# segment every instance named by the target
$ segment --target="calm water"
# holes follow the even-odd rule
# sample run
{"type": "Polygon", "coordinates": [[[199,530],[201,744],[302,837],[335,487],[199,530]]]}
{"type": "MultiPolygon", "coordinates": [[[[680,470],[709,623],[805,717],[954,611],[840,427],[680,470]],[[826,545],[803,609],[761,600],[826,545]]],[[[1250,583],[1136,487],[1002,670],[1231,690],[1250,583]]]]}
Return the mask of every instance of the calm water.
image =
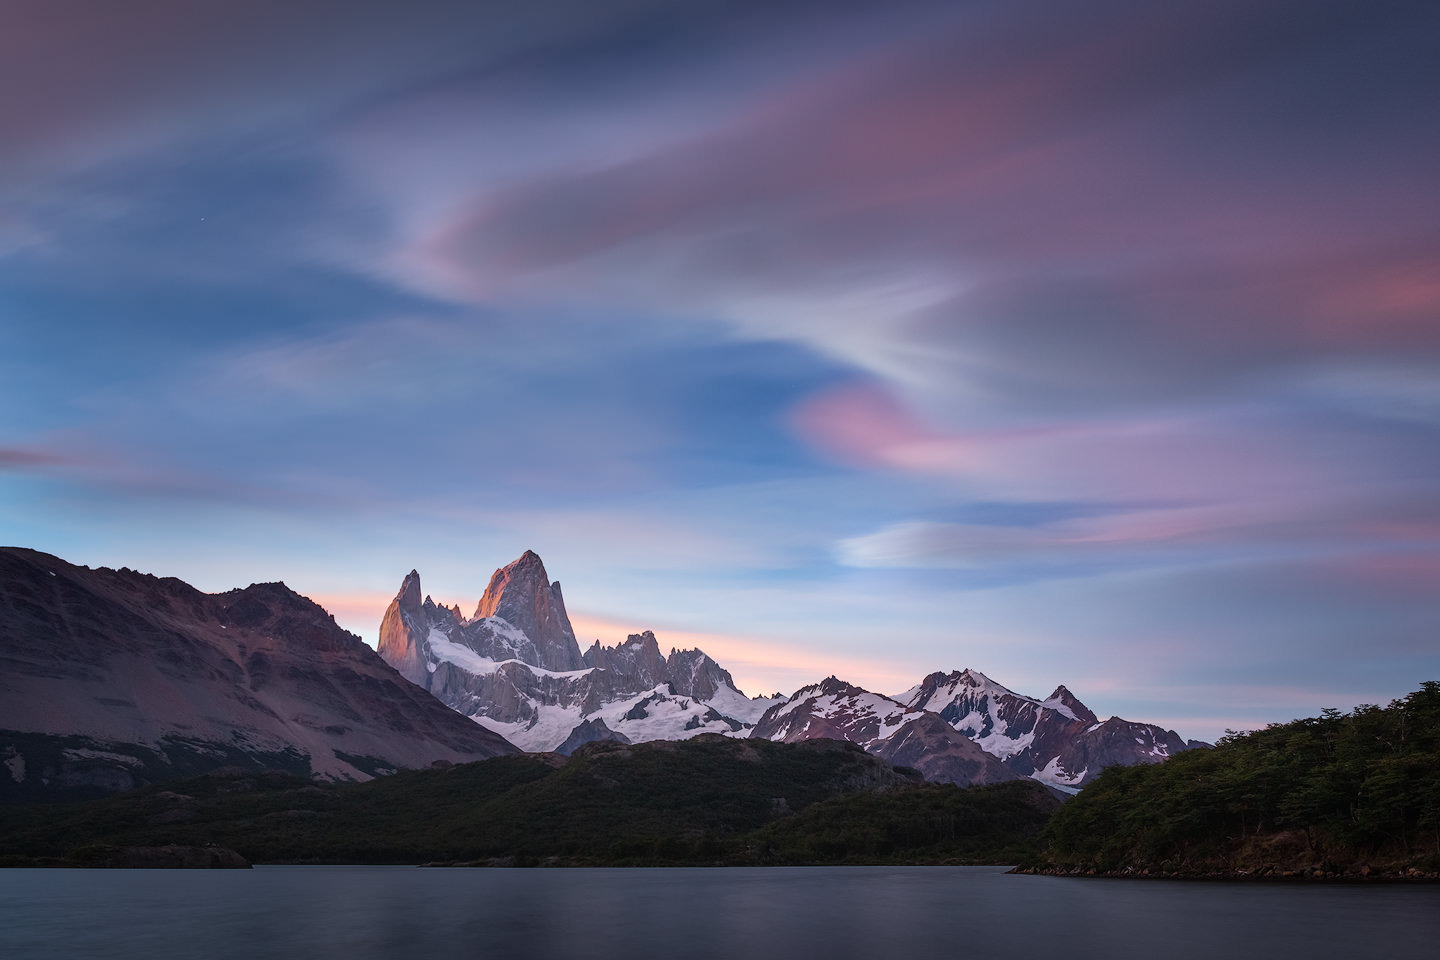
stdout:
{"type": "Polygon", "coordinates": [[[673,956],[685,960],[716,958],[944,957],[1057,951],[1067,958],[1346,958],[1433,955],[1440,938],[1440,886],[1301,886],[1105,881],[1005,875],[1000,868],[826,868],[611,870],[447,870],[383,867],[263,867],[250,871],[0,870],[0,956],[9,960],[68,958],[367,958],[416,957],[432,960],[479,957],[580,958],[673,956]]]}

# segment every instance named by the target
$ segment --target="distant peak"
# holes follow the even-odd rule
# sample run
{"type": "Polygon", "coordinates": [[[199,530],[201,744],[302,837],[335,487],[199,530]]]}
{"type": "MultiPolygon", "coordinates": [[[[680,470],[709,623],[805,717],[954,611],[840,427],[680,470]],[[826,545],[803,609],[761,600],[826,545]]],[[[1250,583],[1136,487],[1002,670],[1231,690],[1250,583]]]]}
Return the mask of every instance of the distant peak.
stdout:
{"type": "Polygon", "coordinates": [[[816,689],[820,694],[831,696],[848,695],[869,692],[832,674],[824,680],[808,689],[816,689]]]}
{"type": "Polygon", "coordinates": [[[1061,683],[1044,703],[1048,705],[1060,705],[1076,719],[1090,723],[1096,722],[1097,718],[1090,709],[1083,704],[1065,685],[1061,683]]]}

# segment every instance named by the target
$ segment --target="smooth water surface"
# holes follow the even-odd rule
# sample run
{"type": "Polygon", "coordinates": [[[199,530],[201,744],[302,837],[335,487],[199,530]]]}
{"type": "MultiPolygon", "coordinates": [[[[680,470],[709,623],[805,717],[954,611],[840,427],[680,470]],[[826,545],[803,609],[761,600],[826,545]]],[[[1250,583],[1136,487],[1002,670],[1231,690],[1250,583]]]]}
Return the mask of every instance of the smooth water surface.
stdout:
{"type": "Polygon", "coordinates": [[[245,871],[0,870],[0,957],[10,960],[37,958],[305,958],[574,958],[677,956],[690,960],[710,958],[986,957],[1039,953],[1084,958],[1346,958],[1433,955],[1440,938],[1440,887],[1387,885],[1280,885],[1090,880],[1006,875],[1001,868],[844,868],[516,870],[274,866],[245,871]]]}

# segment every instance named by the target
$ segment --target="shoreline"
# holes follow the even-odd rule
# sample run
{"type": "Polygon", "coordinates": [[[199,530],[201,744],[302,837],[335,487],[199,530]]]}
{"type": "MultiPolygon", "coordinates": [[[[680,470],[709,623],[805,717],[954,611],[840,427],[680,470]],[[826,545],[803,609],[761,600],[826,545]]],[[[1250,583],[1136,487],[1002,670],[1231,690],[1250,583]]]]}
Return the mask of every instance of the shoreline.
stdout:
{"type": "Polygon", "coordinates": [[[1367,866],[1357,870],[1329,871],[1316,867],[1295,870],[1267,867],[1249,870],[1173,871],[1127,868],[1120,870],[1101,871],[1094,869],[1051,867],[1014,867],[1007,874],[1061,877],[1153,881],[1197,881],[1251,883],[1322,883],[1326,884],[1425,883],[1440,882],[1440,871],[1422,871],[1415,867],[1402,870],[1376,870],[1367,866]]]}

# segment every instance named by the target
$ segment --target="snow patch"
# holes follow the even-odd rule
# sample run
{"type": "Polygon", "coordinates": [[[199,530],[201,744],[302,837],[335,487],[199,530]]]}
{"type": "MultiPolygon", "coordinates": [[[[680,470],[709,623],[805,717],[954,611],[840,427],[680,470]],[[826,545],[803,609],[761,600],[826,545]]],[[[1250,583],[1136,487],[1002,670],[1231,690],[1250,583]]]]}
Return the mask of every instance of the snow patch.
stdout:
{"type": "Polygon", "coordinates": [[[539,667],[514,658],[498,661],[482,656],[466,645],[454,642],[440,629],[431,627],[427,638],[430,650],[436,660],[426,665],[432,673],[441,661],[447,662],[473,675],[482,676],[491,674],[507,664],[518,664],[537,676],[576,678],[584,676],[597,668],[588,668],[570,671],[554,671],[539,667]]]}
{"type": "Polygon", "coordinates": [[[101,760],[119,763],[126,766],[142,766],[144,761],[136,756],[88,748],[70,748],[63,751],[62,756],[64,760],[78,761],[83,760],[101,760]]]}
{"type": "Polygon", "coordinates": [[[490,617],[482,618],[479,622],[490,629],[492,635],[502,640],[514,651],[533,643],[525,632],[497,615],[490,617]]]}
{"type": "Polygon", "coordinates": [[[1022,753],[1031,746],[1034,740],[1034,730],[1015,738],[1010,738],[1001,733],[993,733],[988,736],[980,738],[971,737],[981,748],[1002,760],[1022,753]]]}
{"type": "MultiPolygon", "coordinates": [[[[762,712],[774,701],[751,701],[732,689],[723,686],[710,701],[672,694],[668,684],[660,684],[651,689],[604,704],[588,714],[582,713],[581,705],[561,706],[529,701],[536,715],[526,721],[500,722],[484,715],[472,715],[471,719],[504,737],[526,752],[551,751],[563,743],[578,724],[588,719],[601,719],[611,731],[623,734],[635,743],[659,740],[682,740],[707,732],[737,737],[747,737],[754,721],[735,714],[735,706],[762,712]],[[644,717],[631,718],[626,715],[643,703],[644,717]],[[712,711],[721,717],[717,719],[708,716],[712,711]]],[[[552,672],[524,665],[538,674],[565,677],[585,675],[591,671],[552,672]]]]}
{"type": "Polygon", "coordinates": [[[1059,698],[1053,698],[1044,701],[1040,701],[1038,705],[1043,708],[1055,711],[1073,721],[1079,720],[1078,716],[1059,698]]]}
{"type": "Polygon", "coordinates": [[[762,697],[751,699],[727,685],[721,684],[708,702],[717,712],[748,725],[754,725],[766,711],[776,704],[784,702],[783,698],[768,698],[762,697]]]}
{"type": "Polygon", "coordinates": [[[565,740],[582,719],[579,706],[568,707],[537,705],[537,716],[528,721],[500,722],[486,716],[474,715],[470,719],[484,727],[504,737],[525,752],[542,752],[551,751],[565,740]]]}
{"type": "Polygon", "coordinates": [[[1069,773],[1063,767],[1058,756],[1051,759],[1043,769],[1038,770],[1031,774],[1031,778],[1069,792],[1079,792],[1078,784],[1082,782],[1088,773],[1088,767],[1076,774],[1069,773]]]}
{"type": "Polygon", "coordinates": [[[890,698],[907,706],[913,706],[914,701],[916,700],[923,688],[923,684],[918,684],[901,693],[890,698]]]}

